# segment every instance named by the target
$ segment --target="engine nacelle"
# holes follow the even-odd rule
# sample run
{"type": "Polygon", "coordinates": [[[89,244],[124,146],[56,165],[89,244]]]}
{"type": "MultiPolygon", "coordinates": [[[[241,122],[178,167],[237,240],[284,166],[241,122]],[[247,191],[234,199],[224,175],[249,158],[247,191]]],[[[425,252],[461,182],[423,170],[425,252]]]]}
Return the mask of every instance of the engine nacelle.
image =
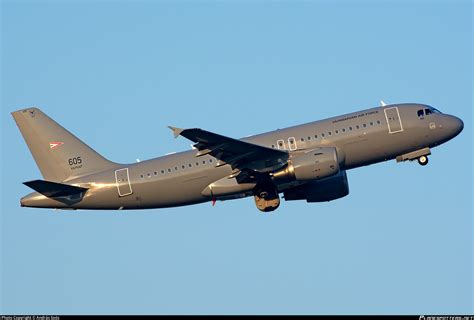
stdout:
{"type": "Polygon", "coordinates": [[[297,200],[305,200],[308,202],[321,202],[334,200],[345,196],[349,194],[349,190],[347,178],[345,170],[341,170],[337,175],[320,180],[309,182],[303,185],[284,191],[284,197],[286,201],[297,200]]]}
{"type": "Polygon", "coordinates": [[[336,149],[331,147],[324,147],[322,148],[314,149],[303,154],[298,155],[288,160],[288,164],[282,169],[273,174],[274,181],[291,181],[295,180],[300,181],[318,180],[338,174],[340,170],[336,149]]]}

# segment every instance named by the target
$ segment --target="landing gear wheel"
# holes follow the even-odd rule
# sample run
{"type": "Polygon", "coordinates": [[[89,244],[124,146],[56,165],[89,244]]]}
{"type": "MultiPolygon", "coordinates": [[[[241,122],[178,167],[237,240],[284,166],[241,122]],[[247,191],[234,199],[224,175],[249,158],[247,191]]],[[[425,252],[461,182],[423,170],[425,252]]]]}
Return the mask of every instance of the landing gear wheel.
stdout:
{"type": "Polygon", "coordinates": [[[263,212],[270,212],[275,210],[280,206],[280,201],[278,192],[274,186],[270,185],[266,185],[261,189],[254,193],[254,197],[255,203],[258,209],[263,212]]]}
{"type": "Polygon", "coordinates": [[[418,159],[418,163],[423,166],[427,165],[429,160],[428,161],[428,157],[426,156],[420,156],[418,159]]]}

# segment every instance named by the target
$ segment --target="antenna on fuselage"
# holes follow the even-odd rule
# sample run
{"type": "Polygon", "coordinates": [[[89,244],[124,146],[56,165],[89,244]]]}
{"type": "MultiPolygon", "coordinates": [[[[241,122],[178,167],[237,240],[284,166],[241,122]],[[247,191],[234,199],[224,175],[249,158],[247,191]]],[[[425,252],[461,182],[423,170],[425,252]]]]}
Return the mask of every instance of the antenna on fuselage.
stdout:
{"type": "Polygon", "coordinates": [[[386,106],[386,103],[382,100],[380,100],[381,107],[382,106],[386,106]]]}

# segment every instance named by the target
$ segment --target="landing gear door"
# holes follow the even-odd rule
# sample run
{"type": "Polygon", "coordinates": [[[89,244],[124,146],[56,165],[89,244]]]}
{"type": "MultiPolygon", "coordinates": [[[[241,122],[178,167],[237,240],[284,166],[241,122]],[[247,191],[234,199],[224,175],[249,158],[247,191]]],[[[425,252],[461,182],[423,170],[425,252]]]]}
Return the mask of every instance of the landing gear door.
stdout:
{"type": "Polygon", "coordinates": [[[130,182],[128,168],[124,168],[115,171],[116,184],[117,186],[119,196],[121,197],[129,195],[133,193],[130,182]]]}
{"type": "Polygon", "coordinates": [[[388,127],[389,133],[392,134],[400,132],[404,131],[403,130],[403,128],[399,112],[398,107],[392,107],[384,109],[384,111],[388,127]]]}

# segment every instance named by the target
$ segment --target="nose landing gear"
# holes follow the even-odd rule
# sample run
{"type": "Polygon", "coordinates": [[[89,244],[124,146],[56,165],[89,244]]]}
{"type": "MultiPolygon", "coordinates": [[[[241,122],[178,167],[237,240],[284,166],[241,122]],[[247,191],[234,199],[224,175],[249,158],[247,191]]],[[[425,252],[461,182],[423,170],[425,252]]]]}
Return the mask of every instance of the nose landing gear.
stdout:
{"type": "Polygon", "coordinates": [[[428,156],[432,154],[430,150],[428,147],[421,149],[405,154],[396,157],[396,161],[398,162],[407,161],[407,160],[412,161],[417,160],[420,165],[424,166],[428,164],[428,156]]]}
{"type": "Polygon", "coordinates": [[[417,159],[419,164],[423,166],[426,166],[428,163],[429,162],[428,157],[423,155],[424,156],[421,156],[417,159]]]}

